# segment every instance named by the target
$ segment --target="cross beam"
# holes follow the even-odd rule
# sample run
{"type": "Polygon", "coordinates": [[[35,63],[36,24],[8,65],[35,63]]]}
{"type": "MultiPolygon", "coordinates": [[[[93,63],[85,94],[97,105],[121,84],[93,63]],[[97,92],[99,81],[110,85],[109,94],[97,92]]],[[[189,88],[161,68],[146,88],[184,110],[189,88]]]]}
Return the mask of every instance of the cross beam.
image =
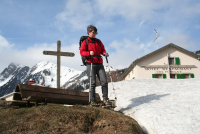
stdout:
{"type": "Polygon", "coordinates": [[[43,51],[43,54],[46,55],[50,55],[57,56],[57,88],[60,89],[60,61],[61,63],[60,59],[61,57],[60,56],[74,57],[76,55],[74,53],[70,52],[61,52],[61,42],[59,39],[57,42],[57,51],[43,51]]]}

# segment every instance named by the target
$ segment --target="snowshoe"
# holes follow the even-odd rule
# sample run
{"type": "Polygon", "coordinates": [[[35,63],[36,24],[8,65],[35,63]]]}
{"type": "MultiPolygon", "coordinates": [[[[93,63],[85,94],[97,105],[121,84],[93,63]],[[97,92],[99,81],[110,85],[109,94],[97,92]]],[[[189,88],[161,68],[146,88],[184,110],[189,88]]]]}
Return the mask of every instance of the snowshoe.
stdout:
{"type": "Polygon", "coordinates": [[[116,108],[115,100],[111,100],[105,99],[104,98],[103,103],[101,107],[107,109],[114,110],[115,106],[116,108]]]}
{"type": "Polygon", "coordinates": [[[112,107],[112,103],[108,100],[110,99],[103,99],[103,103],[102,108],[108,108],[112,107]]]}
{"type": "Polygon", "coordinates": [[[89,105],[90,106],[95,107],[99,107],[100,105],[95,101],[91,101],[89,105]]]}

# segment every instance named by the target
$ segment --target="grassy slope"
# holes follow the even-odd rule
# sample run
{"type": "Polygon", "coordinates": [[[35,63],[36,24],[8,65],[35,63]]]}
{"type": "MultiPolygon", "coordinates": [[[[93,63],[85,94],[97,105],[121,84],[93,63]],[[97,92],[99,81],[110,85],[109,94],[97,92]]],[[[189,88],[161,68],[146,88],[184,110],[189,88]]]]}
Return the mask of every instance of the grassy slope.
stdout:
{"type": "Polygon", "coordinates": [[[62,134],[64,133],[68,134],[83,133],[123,133],[143,134],[144,133],[136,121],[131,118],[120,113],[105,109],[89,107],[89,106],[84,107],[79,105],[68,107],[63,106],[59,105],[45,105],[47,106],[42,106],[27,108],[13,109],[15,108],[6,108],[0,107],[0,133],[40,133],[58,133],[62,134]]]}

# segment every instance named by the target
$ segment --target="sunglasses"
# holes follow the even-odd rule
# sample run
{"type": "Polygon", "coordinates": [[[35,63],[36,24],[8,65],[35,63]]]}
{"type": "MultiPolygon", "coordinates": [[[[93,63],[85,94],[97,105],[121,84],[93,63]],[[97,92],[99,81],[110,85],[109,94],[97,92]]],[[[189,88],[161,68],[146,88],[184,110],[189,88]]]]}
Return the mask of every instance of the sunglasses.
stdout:
{"type": "Polygon", "coordinates": [[[99,33],[97,32],[92,32],[92,33],[97,35],[99,33]]]}

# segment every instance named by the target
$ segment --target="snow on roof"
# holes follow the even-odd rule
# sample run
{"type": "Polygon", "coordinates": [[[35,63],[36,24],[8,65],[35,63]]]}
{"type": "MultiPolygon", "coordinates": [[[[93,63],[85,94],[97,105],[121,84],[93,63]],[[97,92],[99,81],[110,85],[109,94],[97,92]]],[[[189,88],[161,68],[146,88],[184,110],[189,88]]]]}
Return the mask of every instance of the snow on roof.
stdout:
{"type": "Polygon", "coordinates": [[[0,96],[0,100],[3,100],[13,95],[15,92],[11,92],[11,93],[5,95],[1,97],[0,96]]]}

